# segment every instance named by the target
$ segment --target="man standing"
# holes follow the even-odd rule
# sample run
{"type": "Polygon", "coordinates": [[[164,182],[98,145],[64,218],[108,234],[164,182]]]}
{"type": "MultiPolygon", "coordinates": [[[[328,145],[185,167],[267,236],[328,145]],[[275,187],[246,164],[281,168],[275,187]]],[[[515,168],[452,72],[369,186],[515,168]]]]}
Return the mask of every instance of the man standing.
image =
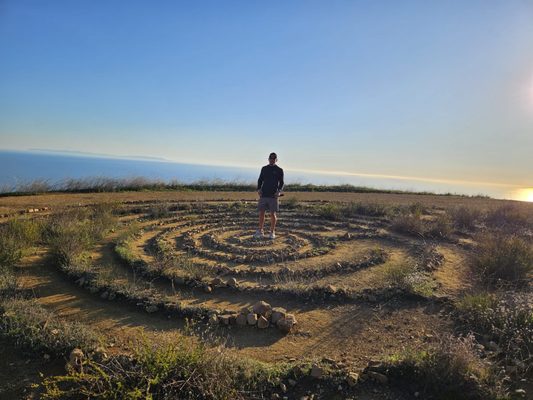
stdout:
{"type": "Polygon", "coordinates": [[[269,239],[275,239],[275,228],[277,220],[277,213],[279,210],[279,197],[283,189],[284,183],[284,176],[283,169],[276,165],[277,159],[276,153],[271,153],[268,158],[269,164],[263,167],[262,167],[258,182],[257,191],[260,197],[258,202],[259,218],[259,228],[254,235],[254,238],[262,238],[266,210],[270,210],[271,227],[269,239]]]}

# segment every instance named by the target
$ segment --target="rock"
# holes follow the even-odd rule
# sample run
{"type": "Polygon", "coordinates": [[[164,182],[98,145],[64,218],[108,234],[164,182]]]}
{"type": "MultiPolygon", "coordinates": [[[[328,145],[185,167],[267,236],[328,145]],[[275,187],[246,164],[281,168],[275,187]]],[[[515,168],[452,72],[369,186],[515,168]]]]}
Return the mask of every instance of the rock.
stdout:
{"type": "Polygon", "coordinates": [[[328,285],[326,288],[326,292],[333,294],[337,293],[338,289],[334,286],[332,285],[328,285]]]}
{"type": "Polygon", "coordinates": [[[348,386],[352,387],[356,385],[358,383],[359,379],[359,374],[354,372],[350,372],[346,377],[346,381],[348,385],[348,386]]]}
{"type": "Polygon", "coordinates": [[[514,392],[514,393],[523,397],[525,397],[526,393],[526,390],[522,389],[516,389],[514,392]]]}
{"type": "Polygon", "coordinates": [[[214,313],[209,316],[208,323],[212,325],[218,324],[218,318],[217,314],[214,313]]]}
{"type": "Polygon", "coordinates": [[[149,305],[145,307],[145,311],[149,313],[154,313],[158,311],[159,310],[157,306],[153,305],[149,305]]]}
{"type": "Polygon", "coordinates": [[[377,302],[377,298],[376,296],[372,294],[368,294],[367,296],[367,300],[372,303],[376,303],[377,302]]]}
{"type": "Polygon", "coordinates": [[[372,371],[367,371],[368,376],[375,381],[381,384],[387,384],[388,382],[388,377],[385,375],[378,372],[372,371]]]}
{"type": "Polygon", "coordinates": [[[264,316],[260,316],[258,320],[257,321],[257,326],[259,329],[263,329],[268,328],[269,324],[269,322],[264,316]]]}
{"type": "Polygon", "coordinates": [[[236,318],[236,325],[241,326],[245,326],[247,323],[247,316],[244,314],[239,314],[236,318]]]}
{"type": "Polygon", "coordinates": [[[287,392],[287,387],[284,383],[280,383],[280,385],[279,386],[282,392],[285,393],[287,392]]]}
{"type": "Polygon", "coordinates": [[[274,307],[272,310],[271,321],[273,324],[277,324],[278,321],[286,316],[287,312],[286,309],[285,309],[281,307],[274,307]]]}
{"type": "Polygon", "coordinates": [[[252,312],[252,307],[243,307],[240,312],[242,314],[247,315],[252,312]]]}
{"type": "Polygon", "coordinates": [[[230,278],[226,281],[226,285],[233,288],[237,288],[238,287],[238,283],[236,279],[234,278],[230,278]]]}
{"type": "Polygon", "coordinates": [[[205,285],[203,288],[204,292],[207,293],[211,293],[212,291],[212,287],[209,285],[205,285]]]}
{"type": "Polygon", "coordinates": [[[224,283],[222,279],[218,277],[215,278],[211,280],[211,286],[215,287],[218,286],[224,285],[224,283]]]}
{"type": "Polygon", "coordinates": [[[490,350],[495,352],[499,352],[500,350],[499,346],[493,341],[490,341],[487,346],[490,350]]]}
{"type": "Polygon", "coordinates": [[[248,325],[256,325],[258,319],[256,314],[254,313],[249,313],[247,316],[247,321],[248,325]]]}
{"type": "Polygon", "coordinates": [[[69,360],[65,366],[67,372],[71,372],[72,370],[78,373],[83,373],[83,361],[85,356],[81,349],[77,348],[74,348],[71,352],[69,358],[69,360]]]}
{"type": "Polygon", "coordinates": [[[77,282],[80,287],[83,287],[84,286],[86,281],[85,277],[82,277],[78,279],[77,282]]]}
{"type": "Polygon", "coordinates": [[[266,318],[270,317],[272,313],[272,309],[271,305],[263,301],[260,301],[253,305],[253,312],[266,318]]]}
{"type": "Polygon", "coordinates": [[[222,315],[218,316],[219,323],[223,325],[230,325],[230,321],[231,315],[229,315],[225,314],[227,315],[222,315]]]}
{"type": "Polygon", "coordinates": [[[280,395],[276,393],[274,393],[271,395],[271,399],[274,400],[278,400],[280,399],[280,395]]]}
{"type": "Polygon", "coordinates": [[[297,323],[297,321],[294,315],[292,314],[288,314],[283,318],[282,318],[277,322],[277,326],[282,332],[287,333],[291,332],[294,327],[297,323]]]}
{"type": "Polygon", "coordinates": [[[316,364],[313,364],[312,368],[310,373],[311,377],[319,379],[323,376],[324,372],[323,368],[322,368],[316,364]]]}

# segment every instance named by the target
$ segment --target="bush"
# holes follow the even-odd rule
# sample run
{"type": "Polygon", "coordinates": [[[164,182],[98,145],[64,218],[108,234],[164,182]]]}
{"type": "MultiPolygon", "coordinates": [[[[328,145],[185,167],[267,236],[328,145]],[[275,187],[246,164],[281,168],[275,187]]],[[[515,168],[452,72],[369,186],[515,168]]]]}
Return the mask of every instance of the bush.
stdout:
{"type": "Polygon", "coordinates": [[[526,211],[521,209],[514,205],[504,205],[488,212],[485,219],[488,226],[495,228],[501,228],[509,230],[513,230],[530,225],[531,221],[530,222],[526,211]]]}
{"type": "Polygon", "coordinates": [[[41,235],[41,224],[37,221],[26,219],[12,218],[5,224],[0,227],[0,268],[13,265],[21,259],[27,249],[35,245],[39,242],[41,235]]]}
{"type": "Polygon", "coordinates": [[[52,253],[61,265],[66,265],[76,264],[81,262],[82,253],[103,237],[108,230],[112,228],[115,222],[115,218],[113,215],[114,206],[107,204],[102,204],[86,209],[79,208],[62,213],[52,215],[46,228],[46,238],[52,253]]]}
{"type": "Polygon", "coordinates": [[[166,218],[170,216],[171,214],[170,207],[168,203],[156,203],[149,208],[148,213],[148,217],[152,219],[157,219],[166,218]]]}
{"type": "Polygon", "coordinates": [[[430,296],[433,292],[433,285],[428,275],[421,271],[419,271],[415,263],[404,262],[402,263],[393,263],[380,270],[377,276],[377,280],[382,284],[387,286],[399,288],[411,293],[423,296],[430,296]]]}
{"type": "Polygon", "coordinates": [[[414,381],[423,393],[433,398],[450,400],[455,399],[484,399],[494,398],[494,384],[490,369],[487,363],[482,362],[476,353],[474,337],[471,335],[457,338],[451,335],[443,335],[425,351],[408,351],[403,354],[392,357],[393,367],[391,373],[414,381]]]}
{"type": "Polygon", "coordinates": [[[512,293],[497,295],[486,293],[468,295],[459,300],[456,305],[460,319],[465,323],[466,327],[488,337],[488,339],[495,341],[501,348],[501,355],[508,365],[514,363],[518,360],[524,363],[524,368],[531,368],[530,358],[533,353],[533,303],[528,294],[512,293]]]}
{"type": "Polygon", "coordinates": [[[434,220],[430,222],[424,235],[435,238],[439,238],[443,239],[447,238],[452,234],[453,230],[451,218],[445,214],[440,214],[434,220]]]}
{"type": "Polygon", "coordinates": [[[379,217],[388,215],[390,211],[388,207],[384,205],[373,203],[353,203],[330,203],[322,205],[316,207],[315,212],[319,217],[336,221],[354,217],[358,215],[362,215],[379,217]]]}
{"type": "Polygon", "coordinates": [[[87,326],[74,322],[68,322],[58,319],[50,312],[46,310],[34,300],[18,299],[4,300],[0,305],[0,334],[13,340],[16,345],[39,352],[44,352],[58,356],[67,355],[72,349],[77,347],[86,350],[93,350],[98,343],[98,337],[87,326]]]}
{"type": "Polygon", "coordinates": [[[471,262],[474,268],[486,282],[493,284],[498,283],[504,283],[525,284],[528,280],[528,276],[533,270],[533,250],[531,244],[517,236],[500,234],[489,234],[478,237],[478,246],[472,257],[471,262]]]}
{"type": "Polygon", "coordinates": [[[468,207],[463,206],[452,209],[450,213],[454,224],[457,229],[474,230],[477,223],[481,217],[481,213],[479,210],[468,207]]]}
{"type": "Polygon", "coordinates": [[[402,214],[393,219],[391,225],[391,229],[396,232],[406,234],[420,236],[424,236],[424,226],[421,218],[419,214],[402,214]]]}
{"type": "Polygon", "coordinates": [[[263,386],[277,373],[257,364],[252,365],[229,355],[220,348],[210,349],[201,344],[194,344],[187,338],[182,338],[170,344],[151,345],[144,343],[138,344],[132,357],[122,356],[114,356],[100,363],[90,360],[84,367],[84,373],[65,376],[57,376],[45,379],[43,383],[43,399],[78,399],[81,392],[85,398],[126,399],[243,399],[250,390],[262,391],[263,386]]]}

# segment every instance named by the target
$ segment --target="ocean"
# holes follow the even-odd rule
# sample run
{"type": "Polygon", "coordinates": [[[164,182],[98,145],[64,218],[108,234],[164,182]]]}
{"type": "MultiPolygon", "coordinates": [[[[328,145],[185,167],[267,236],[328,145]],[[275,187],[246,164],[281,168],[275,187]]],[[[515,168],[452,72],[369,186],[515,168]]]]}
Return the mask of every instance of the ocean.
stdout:
{"type": "MultiPolygon", "coordinates": [[[[50,184],[55,184],[70,178],[78,179],[99,177],[120,178],[129,178],[140,177],[168,181],[174,180],[184,183],[191,183],[201,181],[233,182],[247,184],[256,183],[261,165],[256,168],[248,168],[191,164],[152,160],[131,159],[81,155],[60,154],[41,152],[11,151],[0,151],[0,187],[2,191],[38,180],[46,181],[50,184]]],[[[286,183],[294,183],[324,185],[348,184],[383,189],[418,191],[427,191],[437,193],[453,193],[471,195],[487,195],[494,198],[511,199],[520,199],[520,190],[516,188],[485,184],[449,183],[355,175],[338,175],[327,173],[314,173],[285,170],[286,183]]]]}

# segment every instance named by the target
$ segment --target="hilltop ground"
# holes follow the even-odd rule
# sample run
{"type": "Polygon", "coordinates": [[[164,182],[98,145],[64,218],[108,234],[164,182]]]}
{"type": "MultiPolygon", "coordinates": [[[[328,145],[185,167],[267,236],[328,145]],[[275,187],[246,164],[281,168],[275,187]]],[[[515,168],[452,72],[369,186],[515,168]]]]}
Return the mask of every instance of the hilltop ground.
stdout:
{"type": "MultiPolygon", "coordinates": [[[[98,204],[112,204],[117,219],[111,230],[83,252],[83,269],[61,264],[48,245],[39,245],[17,263],[16,271],[21,288],[57,318],[84,323],[101,336],[106,355],[132,354],[132,339],[142,336],[150,343],[171,343],[184,336],[223,344],[228,353],[272,364],[308,362],[323,370],[324,377],[275,385],[267,396],[321,398],[416,399],[424,389],[386,377],[385,364],[408,353],[422,352],[468,332],[457,316],[457,306],[469,296],[489,293],[499,297],[502,287],[493,288],[472,267],[471,258],[483,232],[507,228],[509,215],[514,215],[512,234],[531,244],[531,226],[527,216],[533,215],[533,204],[456,196],[356,193],[289,193],[282,201],[276,240],[252,240],[256,225],[255,194],[246,192],[164,192],[61,194],[3,197],[0,203],[3,224],[14,217],[44,221],[71,214],[98,204]],[[298,321],[287,333],[271,325],[264,329],[236,323],[237,315],[248,312],[259,300],[283,308],[298,321]],[[363,378],[355,385],[336,379],[334,387],[325,377],[331,369],[334,376],[356,374],[363,378]],[[469,212],[470,224],[461,224],[460,212],[469,212]],[[195,321],[193,329],[187,324],[185,316],[195,321]]],[[[61,373],[64,359],[45,356],[46,352],[24,353],[10,341],[2,338],[4,355],[0,358],[1,398],[22,395],[30,382],[37,382],[39,370],[47,376],[61,373]]],[[[522,397],[522,390],[528,391],[529,367],[522,367],[519,360],[504,360],[494,334],[479,332],[472,346],[480,360],[512,367],[510,392],[522,397]]],[[[530,271],[519,291],[529,297],[531,277],[530,271]]]]}

